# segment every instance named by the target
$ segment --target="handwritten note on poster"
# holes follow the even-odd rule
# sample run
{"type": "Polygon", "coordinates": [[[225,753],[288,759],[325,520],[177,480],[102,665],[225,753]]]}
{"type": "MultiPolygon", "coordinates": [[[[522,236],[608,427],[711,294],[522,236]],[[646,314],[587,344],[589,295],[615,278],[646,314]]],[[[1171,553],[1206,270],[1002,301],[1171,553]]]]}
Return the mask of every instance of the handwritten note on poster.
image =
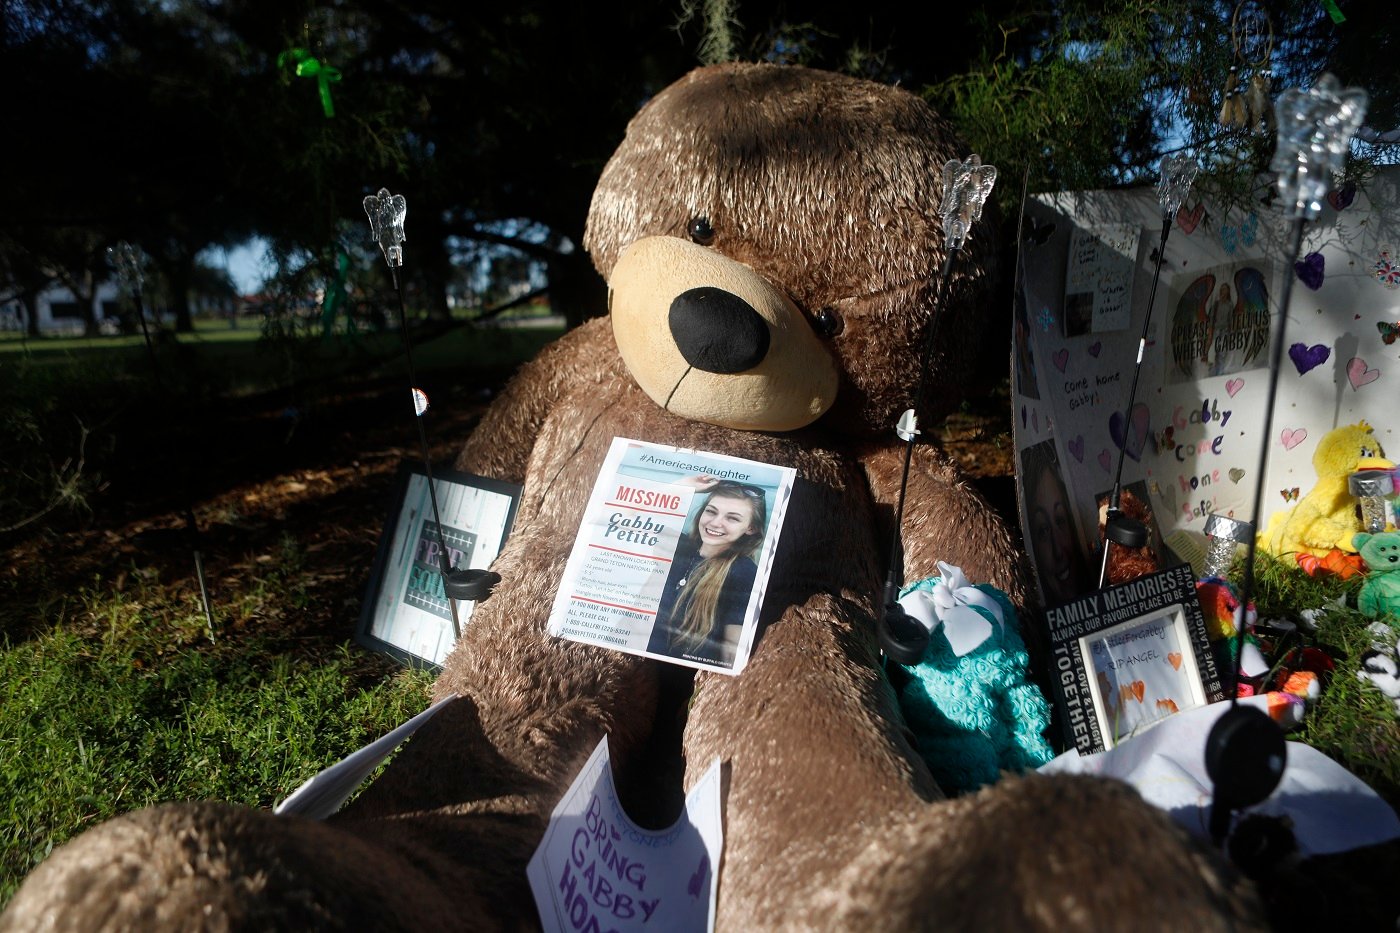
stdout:
{"type": "Polygon", "coordinates": [[[612,779],[607,740],[604,736],[553,813],[544,837],[526,870],[545,931],[632,931],[636,930],[713,931],[717,881],[723,842],[720,790],[720,762],[718,758],[687,796],[683,816],[667,830],[649,831],[638,828],[623,810],[612,779]]]}
{"type": "Polygon", "coordinates": [[[1140,228],[1122,225],[1088,229],[1076,227],[1072,232],[1066,269],[1064,316],[1064,335],[1068,337],[1086,333],[1103,333],[1124,330],[1130,325],[1133,281],[1140,233],[1140,228]]]}

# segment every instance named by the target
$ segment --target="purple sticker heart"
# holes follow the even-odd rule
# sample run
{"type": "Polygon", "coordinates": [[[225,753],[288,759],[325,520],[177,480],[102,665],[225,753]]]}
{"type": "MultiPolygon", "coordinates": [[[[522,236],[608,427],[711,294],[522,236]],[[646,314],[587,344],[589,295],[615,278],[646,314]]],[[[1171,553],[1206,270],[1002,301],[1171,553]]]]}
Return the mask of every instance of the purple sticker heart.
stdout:
{"type": "Polygon", "coordinates": [[[1322,286],[1324,278],[1324,258],[1319,252],[1311,252],[1302,259],[1295,263],[1295,272],[1299,280],[1310,289],[1316,291],[1322,286]]]}
{"type": "Polygon", "coordinates": [[[1149,430],[1150,415],[1148,407],[1142,403],[1137,403],[1132,410],[1130,431],[1126,431],[1122,412],[1114,412],[1109,419],[1110,434],[1116,446],[1123,450],[1127,456],[1138,462],[1149,430]]]}
{"type": "Polygon", "coordinates": [[[1096,341],[1088,347],[1088,351],[1091,356],[1097,358],[1101,351],[1102,346],[1101,341],[1096,341]]]}
{"type": "Polygon", "coordinates": [[[1085,450],[1085,445],[1083,435],[1078,435],[1067,443],[1069,451],[1076,461],[1082,463],[1085,450]]]}
{"type": "Polygon", "coordinates": [[[1318,344],[1308,347],[1301,343],[1295,343],[1289,347],[1289,357],[1294,363],[1300,375],[1305,374],[1316,367],[1327,361],[1330,356],[1330,348],[1322,344],[1318,344]]]}

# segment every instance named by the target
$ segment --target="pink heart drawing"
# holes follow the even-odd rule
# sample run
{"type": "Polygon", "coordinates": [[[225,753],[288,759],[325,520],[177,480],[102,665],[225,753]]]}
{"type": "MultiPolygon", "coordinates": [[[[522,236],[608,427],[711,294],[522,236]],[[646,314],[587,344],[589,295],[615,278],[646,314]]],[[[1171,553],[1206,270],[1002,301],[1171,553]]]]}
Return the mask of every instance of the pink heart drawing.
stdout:
{"type": "Polygon", "coordinates": [[[1302,343],[1296,343],[1290,346],[1288,353],[1290,358],[1294,363],[1298,373],[1302,375],[1325,362],[1330,357],[1331,349],[1325,345],[1316,344],[1309,347],[1302,343]]]}
{"type": "Polygon", "coordinates": [[[1101,351],[1102,345],[1101,341],[1096,341],[1088,347],[1088,352],[1092,357],[1097,358],[1101,351]]]}
{"type": "Polygon", "coordinates": [[[1381,374],[1381,370],[1369,368],[1363,358],[1353,357],[1347,365],[1347,375],[1354,391],[1361,387],[1377,380],[1381,374]]]}
{"type": "Polygon", "coordinates": [[[1227,395],[1232,398],[1240,391],[1244,384],[1243,378],[1233,378],[1228,380],[1225,385],[1227,395]]]}
{"type": "Polygon", "coordinates": [[[1110,453],[1107,449],[1103,449],[1097,456],[1098,462],[1106,473],[1111,469],[1112,461],[1110,453]]]}
{"type": "Polygon", "coordinates": [[[1084,439],[1082,435],[1078,435],[1067,443],[1069,451],[1074,457],[1076,461],[1082,463],[1085,449],[1084,439]]]}
{"type": "Polygon", "coordinates": [[[1178,210],[1176,218],[1179,226],[1188,236],[1192,234],[1204,216],[1205,212],[1204,203],[1200,201],[1194,208],[1188,211],[1183,204],[1178,210]]]}
{"type": "Polygon", "coordinates": [[[1056,368],[1063,373],[1065,372],[1069,354],[1067,349],[1062,348],[1054,354],[1053,361],[1056,368]]]}
{"type": "Polygon", "coordinates": [[[1148,407],[1142,403],[1137,403],[1133,408],[1130,421],[1130,430],[1125,429],[1124,417],[1122,412],[1114,412],[1109,419],[1110,434],[1116,446],[1124,450],[1125,454],[1135,461],[1139,461],[1144,443],[1149,432],[1150,413],[1148,407]]]}
{"type": "Polygon", "coordinates": [[[1308,434],[1306,428],[1300,428],[1296,429],[1286,428],[1281,433],[1281,442],[1286,450],[1291,450],[1300,444],[1307,438],[1308,434]]]}

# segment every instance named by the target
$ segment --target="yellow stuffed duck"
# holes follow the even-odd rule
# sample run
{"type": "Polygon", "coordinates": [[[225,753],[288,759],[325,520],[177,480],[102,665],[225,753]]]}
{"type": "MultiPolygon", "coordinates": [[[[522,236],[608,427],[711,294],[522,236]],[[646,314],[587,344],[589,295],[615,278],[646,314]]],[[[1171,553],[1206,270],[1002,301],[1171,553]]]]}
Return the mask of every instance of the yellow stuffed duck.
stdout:
{"type": "Polygon", "coordinates": [[[1393,470],[1395,465],[1386,459],[1370,425],[1363,421],[1339,427],[1323,435],[1311,459],[1319,481],[1290,511],[1274,513],[1261,536],[1261,545],[1276,555],[1309,554],[1321,558],[1336,550],[1355,553],[1353,538],[1361,528],[1356,510],[1356,501],[1349,491],[1348,477],[1357,470],[1393,470]]]}

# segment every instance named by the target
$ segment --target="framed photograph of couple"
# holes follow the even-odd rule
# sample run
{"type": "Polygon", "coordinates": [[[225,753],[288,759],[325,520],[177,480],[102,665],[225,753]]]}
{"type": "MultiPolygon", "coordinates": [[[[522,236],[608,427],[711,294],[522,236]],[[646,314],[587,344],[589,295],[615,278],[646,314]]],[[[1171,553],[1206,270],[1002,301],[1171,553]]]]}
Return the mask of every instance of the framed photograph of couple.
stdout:
{"type": "Polygon", "coordinates": [[[487,569],[502,548],[514,518],[522,489],[516,485],[448,469],[433,468],[432,473],[441,527],[435,514],[426,471],[422,463],[401,463],[361,611],[357,640],[370,649],[384,652],[411,666],[438,668],[454,644],[458,630],[466,627],[475,603],[446,598],[441,571],[441,554],[445,546],[451,569],[487,569]]]}

